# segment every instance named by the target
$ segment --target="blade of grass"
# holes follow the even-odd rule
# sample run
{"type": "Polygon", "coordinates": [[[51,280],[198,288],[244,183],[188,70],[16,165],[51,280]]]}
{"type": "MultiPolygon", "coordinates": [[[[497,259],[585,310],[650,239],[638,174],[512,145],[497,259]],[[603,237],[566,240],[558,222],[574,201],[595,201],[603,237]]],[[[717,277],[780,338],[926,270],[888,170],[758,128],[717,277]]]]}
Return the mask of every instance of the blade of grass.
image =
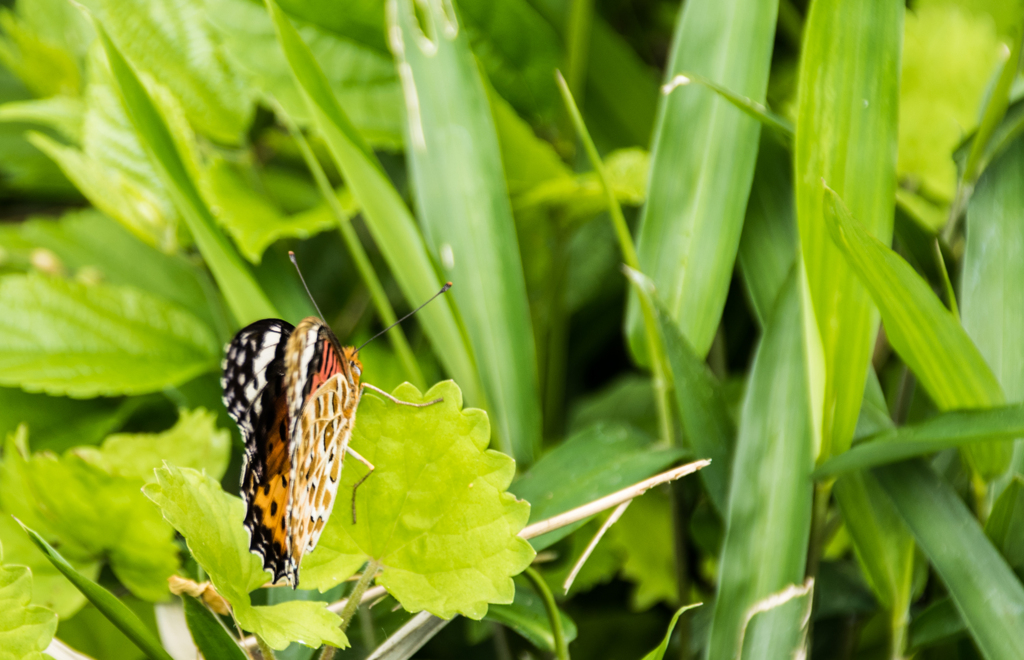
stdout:
{"type": "Polygon", "coordinates": [[[657,316],[672,376],[677,408],[684,433],[695,455],[711,459],[713,463],[700,473],[710,500],[717,511],[723,515],[727,510],[728,487],[735,433],[735,428],[719,383],[704,361],[698,357],[686,340],[679,327],[660,303],[656,301],[657,316]]]}
{"type": "Polygon", "coordinates": [[[541,413],[535,344],[517,236],[503,172],[496,132],[478,65],[470,49],[468,34],[440,0],[430,0],[413,5],[412,0],[390,0],[387,7],[390,44],[396,59],[406,104],[406,154],[423,232],[433,253],[439,257],[444,274],[458,284],[452,292],[471,344],[491,409],[495,431],[501,445],[522,463],[529,464],[541,445],[541,413]]]}
{"type": "Polygon", "coordinates": [[[953,489],[921,461],[917,460],[875,469],[874,473],[941,578],[982,654],[991,660],[1024,657],[1024,637],[1020,634],[1024,613],[1024,586],[985,536],[977,521],[953,489]]]}
{"type": "MultiPolygon", "coordinates": [[[[566,82],[560,72],[556,72],[556,79],[571,121],[601,184],[624,263],[633,272],[627,271],[627,275],[637,287],[646,288],[634,276],[644,277],[640,274],[638,256],[618,200],[610,184],[601,158],[590,136],[578,107],[566,82]]],[[[650,297],[653,293],[647,289],[647,296],[642,291],[639,296],[647,345],[647,355],[652,356],[651,365],[661,439],[668,444],[672,443],[673,435],[669,407],[668,378],[669,370],[662,340],[659,334],[650,297]]]]}
{"type": "Polygon", "coordinates": [[[773,134],[762,135],[737,258],[741,273],[751,304],[760,324],[763,328],[780,289],[791,269],[797,250],[797,231],[795,215],[791,157],[773,134]]]}
{"type": "MultiPolygon", "coordinates": [[[[868,291],[881,312],[889,341],[941,410],[984,408],[1001,405],[1004,400],[1002,389],[975,345],[953,315],[934,294],[928,284],[898,255],[871,235],[861,224],[854,220],[838,194],[827,188],[825,221],[839,253],[868,291]]],[[[1012,446],[1006,442],[971,446],[966,452],[976,470],[987,479],[1000,475],[1009,463],[1012,446]]]]}
{"type": "Polygon", "coordinates": [[[541,597],[543,601],[554,637],[555,657],[559,660],[569,660],[569,654],[562,625],[561,617],[553,596],[545,581],[536,570],[528,567],[523,573],[541,597]]]}
{"type": "Polygon", "coordinates": [[[703,76],[689,72],[681,72],[668,81],[662,88],[662,94],[668,94],[677,88],[694,83],[704,86],[722,97],[735,107],[762,124],[778,132],[786,140],[792,139],[795,133],[795,126],[785,117],[775,114],[764,105],[748,97],[739,95],[703,76]]]}
{"type": "Polygon", "coordinates": [[[54,567],[68,579],[107,619],[152,660],[172,660],[171,656],[165,651],[159,641],[129,608],[108,591],[79,573],[48,543],[35,531],[17,521],[54,567]]]}
{"type": "MultiPolygon", "coordinates": [[[[660,296],[698,355],[706,356],[716,331],[730,283],[755,164],[760,124],[709,89],[692,87],[662,95],[653,143],[647,201],[643,209],[637,245],[641,269],[652,278],[660,296]]],[[[702,75],[741,95],[762,103],[765,99],[776,22],[777,0],[692,0],[684,4],[677,21],[666,80],[684,71],[702,75]]],[[[645,364],[648,360],[636,293],[630,299],[627,327],[631,350],[645,364]]]]}
{"type": "Polygon", "coordinates": [[[814,479],[824,479],[837,476],[851,471],[884,465],[948,449],[967,446],[974,443],[1004,441],[1024,436],[1024,405],[1015,405],[988,409],[945,412],[924,422],[882,432],[866,439],[842,454],[836,456],[822,464],[814,473],[814,479]]]}
{"type": "MultiPolygon", "coordinates": [[[[425,244],[408,208],[384,172],[378,160],[348,119],[308,47],[288,19],[273,0],[266,0],[276,31],[293,76],[308,106],[313,123],[323,138],[335,162],[363,212],[365,221],[407,300],[416,305],[433,295],[441,287],[441,281],[427,252],[425,244]]],[[[453,299],[445,296],[418,312],[417,317],[441,362],[460,386],[468,403],[483,405],[483,392],[470,348],[456,319],[453,299]]]]}
{"type": "Polygon", "coordinates": [[[796,207],[801,248],[825,355],[825,397],[821,460],[848,448],[853,436],[879,317],[869,296],[829,239],[824,217],[826,210],[820,180],[824,177],[846,198],[865,231],[888,245],[893,229],[900,59],[904,3],[899,0],[817,0],[811,4],[804,32],[799,75],[799,92],[794,160],[796,207]]]}
{"type": "MultiPolygon", "coordinates": [[[[389,327],[396,323],[397,318],[380,281],[358,236],[331,185],[320,163],[301,131],[282,109],[278,109],[277,114],[284,119],[290,133],[298,146],[303,159],[311,173],[323,198],[331,209],[338,222],[339,230],[359,273],[370,294],[371,298],[383,325],[389,327]]],[[[427,387],[422,373],[409,345],[401,326],[395,326],[388,331],[387,338],[402,364],[409,380],[422,391],[427,387]]]]}
{"type": "MultiPolygon", "coordinates": [[[[1024,279],[1024,188],[1019,184],[1024,178],[1024,140],[1018,139],[996,160],[988,167],[982,176],[967,208],[966,243],[961,274],[962,320],[964,328],[999,381],[1008,402],[1016,403],[1024,402],[1024,290],[1020,287],[1024,279]]],[[[1024,474],[1024,442],[1018,441],[1014,450],[1013,470],[1024,474]]]]}
{"type": "Polygon", "coordinates": [[[99,22],[93,20],[96,30],[107,57],[116,87],[139,138],[187,225],[239,325],[246,325],[259,319],[279,316],[238,253],[221,232],[182,159],[170,129],[132,67],[125,59],[99,22]]]}
{"type": "Polygon", "coordinates": [[[735,449],[724,542],[719,569],[719,578],[707,656],[711,659],[737,657],[750,607],[790,585],[803,583],[811,525],[813,485],[809,478],[818,441],[820,395],[814,393],[821,385],[813,375],[813,365],[821,359],[806,288],[799,265],[795,265],[777,300],[755,355],[744,401],[735,449]]]}

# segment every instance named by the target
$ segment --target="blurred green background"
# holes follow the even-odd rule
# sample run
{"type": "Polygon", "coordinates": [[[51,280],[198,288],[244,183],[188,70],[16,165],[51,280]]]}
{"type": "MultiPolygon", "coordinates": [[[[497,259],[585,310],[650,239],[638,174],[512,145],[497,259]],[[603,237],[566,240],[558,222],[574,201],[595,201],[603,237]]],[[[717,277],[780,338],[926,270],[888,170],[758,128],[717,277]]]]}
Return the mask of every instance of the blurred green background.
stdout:
{"type": "MultiPolygon", "coordinates": [[[[364,380],[389,391],[405,380],[424,389],[448,377],[491,419],[491,446],[517,459],[515,494],[531,502],[533,523],[695,458],[713,458],[711,468],[635,500],[599,542],[568,591],[563,583],[610,514],[535,539],[537,569],[556,596],[569,646],[560,649],[537,589],[518,577],[516,603],[492,606],[482,623],[458,618],[418,651],[417,658],[638,658],[667,638],[664,657],[839,658],[1024,658],[1024,420],[1024,85],[1019,76],[1024,7],[1016,0],[472,0],[278,0],[282,18],[249,0],[3,0],[0,30],[0,432],[8,436],[0,469],[0,511],[33,513],[77,568],[121,597],[155,631],[166,631],[168,574],[195,575],[195,562],[137,488],[148,476],[118,472],[106,451],[129,433],[147,444],[147,460],[201,466],[236,493],[242,441],[220,402],[219,366],[224,344],[246,323],[273,316],[294,323],[315,312],[287,258],[293,249],[325,319],[345,345],[357,345],[453,280],[453,291],[362,351],[364,380]],[[119,519],[150,516],[160,533],[113,539],[119,519]],[[19,481],[24,457],[37,485],[19,481]],[[62,478],[40,482],[49,460],[62,478]],[[704,602],[668,627],[674,612],[704,602]]],[[[144,657],[38,553],[7,515],[0,519],[3,565],[33,568],[33,601],[58,613],[57,638],[94,658],[144,657]]],[[[388,602],[361,611],[341,658],[366,657],[411,617],[388,602]]],[[[266,598],[338,599],[342,593],[267,592],[266,598]]],[[[279,657],[306,660],[314,651],[295,644],[279,657]]]]}

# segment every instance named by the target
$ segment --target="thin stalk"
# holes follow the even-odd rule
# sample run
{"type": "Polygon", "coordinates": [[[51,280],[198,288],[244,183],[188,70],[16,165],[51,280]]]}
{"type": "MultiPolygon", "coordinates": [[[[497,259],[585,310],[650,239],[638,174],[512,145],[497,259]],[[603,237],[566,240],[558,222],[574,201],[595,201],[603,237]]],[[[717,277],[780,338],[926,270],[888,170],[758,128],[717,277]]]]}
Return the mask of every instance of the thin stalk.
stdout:
{"type": "Polygon", "coordinates": [[[676,75],[667,83],[662,86],[662,94],[669,94],[678,87],[685,86],[696,82],[721,96],[735,107],[764,125],[777,131],[788,140],[793,141],[795,134],[795,127],[788,119],[780,115],[775,114],[764,105],[747,97],[739,95],[707,78],[695,73],[684,72],[676,75]]]}
{"type": "MultiPolygon", "coordinates": [[[[342,632],[346,631],[361,603],[363,595],[370,586],[377,573],[379,566],[378,561],[372,560],[366,566],[360,578],[349,595],[339,615],[341,622],[340,628],[342,632]]],[[[325,646],[319,660],[332,660],[335,651],[334,647],[325,646]]]]}
{"type": "Polygon", "coordinates": [[[594,0],[571,0],[566,34],[568,83],[574,97],[582,102],[584,93],[592,24],[594,0]]]}
{"type": "MultiPolygon", "coordinates": [[[[556,72],[556,79],[568,112],[600,182],[606,198],[608,209],[625,264],[634,271],[641,272],[638,256],[627,224],[617,199],[611,186],[602,160],[584,123],[580,111],[564,78],[560,72],[556,72]]],[[[667,360],[651,303],[644,295],[639,296],[650,358],[661,439],[670,446],[674,442],[669,399],[669,386],[667,360]]]]}
{"type": "Polygon", "coordinates": [[[261,637],[257,635],[256,640],[262,656],[264,660],[276,660],[276,657],[273,651],[261,637]]]}
{"type": "MultiPolygon", "coordinates": [[[[312,174],[323,197],[337,219],[341,235],[361,277],[367,288],[376,309],[385,327],[395,323],[397,317],[365,251],[322,167],[304,136],[290,120],[285,121],[289,131],[294,139],[307,166],[312,174]]],[[[409,381],[422,391],[425,389],[425,380],[401,327],[396,325],[388,334],[388,339],[404,367],[409,381]]]]}
{"type": "Polygon", "coordinates": [[[566,660],[570,658],[558,609],[551,591],[541,576],[532,568],[528,567],[524,572],[524,576],[529,580],[542,599],[549,619],[554,638],[555,656],[558,660],[566,660]]]}

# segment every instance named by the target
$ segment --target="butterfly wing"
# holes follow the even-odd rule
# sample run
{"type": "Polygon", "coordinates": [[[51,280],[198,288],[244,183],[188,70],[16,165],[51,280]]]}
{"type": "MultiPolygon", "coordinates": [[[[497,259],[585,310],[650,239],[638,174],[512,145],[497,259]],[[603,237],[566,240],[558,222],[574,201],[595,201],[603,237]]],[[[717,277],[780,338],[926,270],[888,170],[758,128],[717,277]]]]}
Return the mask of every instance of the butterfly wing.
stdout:
{"type": "Polygon", "coordinates": [[[343,373],[330,378],[318,387],[303,410],[296,430],[301,441],[297,443],[292,465],[292,488],[288,511],[291,549],[296,562],[300,562],[303,555],[314,550],[335,503],[345,451],[351,438],[359,396],[359,388],[353,386],[343,373]]]}
{"type": "Polygon", "coordinates": [[[285,355],[285,385],[289,421],[288,436],[293,439],[286,528],[288,532],[287,550],[295,565],[289,579],[294,585],[298,578],[298,566],[303,555],[314,548],[330,514],[336,493],[344,451],[350,437],[358,398],[358,377],[348,366],[351,359],[342,352],[329,328],[319,319],[311,316],[300,323],[289,340],[285,355]]]}
{"type": "Polygon", "coordinates": [[[264,568],[272,573],[275,581],[287,576],[294,567],[288,549],[286,514],[290,480],[292,450],[289,432],[288,402],[284,387],[286,363],[285,353],[294,328],[283,320],[269,319],[256,322],[240,331],[228,346],[223,366],[222,385],[224,403],[230,416],[236,421],[245,441],[241,486],[241,492],[246,504],[245,526],[250,535],[250,550],[262,558],[264,568]]]}

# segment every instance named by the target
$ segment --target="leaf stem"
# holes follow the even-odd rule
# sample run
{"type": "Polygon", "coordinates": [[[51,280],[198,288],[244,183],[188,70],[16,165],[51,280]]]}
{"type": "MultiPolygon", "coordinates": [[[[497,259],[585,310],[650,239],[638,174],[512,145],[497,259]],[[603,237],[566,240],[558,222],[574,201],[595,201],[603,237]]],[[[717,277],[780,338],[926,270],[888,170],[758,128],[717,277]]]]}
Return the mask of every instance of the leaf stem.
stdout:
{"type": "Polygon", "coordinates": [[[524,572],[524,576],[529,580],[542,599],[549,619],[554,638],[555,656],[558,660],[566,660],[570,658],[558,609],[553,596],[547,585],[535,569],[528,567],[524,572]]]}
{"type": "Polygon", "coordinates": [[[273,651],[265,641],[258,634],[255,637],[262,656],[264,660],[276,660],[276,657],[273,651]]]}
{"type": "MultiPolygon", "coordinates": [[[[385,327],[395,323],[397,318],[384,289],[349,219],[349,215],[342,207],[322,167],[303,134],[283,111],[278,111],[297,145],[307,166],[312,174],[324,199],[336,217],[341,235],[363,281],[366,285],[380,318],[385,327]]],[[[422,392],[426,384],[424,378],[401,327],[397,326],[389,331],[388,338],[405,369],[407,377],[422,392]]]]}
{"type": "MultiPolygon", "coordinates": [[[[625,264],[634,271],[641,272],[638,256],[626,221],[606,173],[603,162],[589,133],[567,83],[561,73],[556,71],[556,79],[571,119],[600,182],[606,198],[608,209],[625,264]]],[[[656,322],[652,303],[641,292],[640,301],[651,365],[661,440],[669,445],[673,444],[673,429],[670,414],[668,368],[663,345],[656,322]]]]}
{"type": "Polygon", "coordinates": [[[375,560],[371,560],[365,568],[363,573],[350,594],[344,608],[339,614],[342,620],[341,627],[342,633],[347,629],[360,605],[364,593],[370,586],[378,571],[379,563],[375,560]]]}

